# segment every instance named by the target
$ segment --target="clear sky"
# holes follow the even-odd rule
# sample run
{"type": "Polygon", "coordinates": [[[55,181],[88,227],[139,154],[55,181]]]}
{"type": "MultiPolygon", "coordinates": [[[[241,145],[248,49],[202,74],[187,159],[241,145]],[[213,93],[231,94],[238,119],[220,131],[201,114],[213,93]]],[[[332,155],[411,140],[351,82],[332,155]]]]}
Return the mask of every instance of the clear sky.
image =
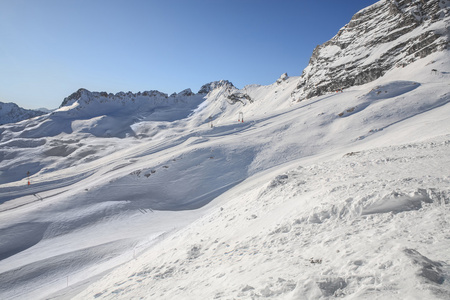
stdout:
{"type": "Polygon", "coordinates": [[[170,94],[188,88],[197,92],[203,84],[220,79],[227,79],[240,89],[248,84],[272,84],[284,71],[292,76],[299,75],[307,65],[315,46],[330,39],[346,24],[357,11],[376,2],[374,0],[149,0],[0,0],[0,102],[14,102],[25,108],[57,108],[65,97],[82,87],[92,91],[118,92],[156,90],[170,94]]]}

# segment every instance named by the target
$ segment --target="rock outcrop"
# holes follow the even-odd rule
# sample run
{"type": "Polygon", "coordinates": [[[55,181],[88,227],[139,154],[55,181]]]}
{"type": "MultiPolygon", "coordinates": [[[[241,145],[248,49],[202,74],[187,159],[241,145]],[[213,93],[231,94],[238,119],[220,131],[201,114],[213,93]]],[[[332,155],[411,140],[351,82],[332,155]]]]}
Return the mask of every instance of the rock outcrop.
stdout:
{"type": "Polygon", "coordinates": [[[211,91],[218,88],[225,86],[230,88],[230,89],[234,88],[234,86],[230,81],[226,80],[222,80],[218,81],[214,81],[206,84],[202,86],[198,92],[200,94],[207,94],[211,91]]]}
{"type": "Polygon", "coordinates": [[[287,80],[289,77],[287,73],[283,73],[277,80],[276,82],[278,85],[287,80]]]}
{"type": "Polygon", "coordinates": [[[238,102],[242,103],[245,106],[247,101],[251,103],[253,102],[253,101],[249,95],[244,93],[236,92],[232,94],[230,94],[227,98],[229,101],[230,99],[231,104],[234,104],[238,102]]]}
{"type": "Polygon", "coordinates": [[[299,101],[352,86],[359,85],[372,81],[384,75],[388,70],[398,67],[403,67],[434,52],[448,49],[449,43],[450,21],[450,0],[382,0],[356,13],[349,23],[345,26],[329,41],[316,47],[310,59],[309,65],[303,72],[296,89],[292,93],[293,100],[299,101]]]}

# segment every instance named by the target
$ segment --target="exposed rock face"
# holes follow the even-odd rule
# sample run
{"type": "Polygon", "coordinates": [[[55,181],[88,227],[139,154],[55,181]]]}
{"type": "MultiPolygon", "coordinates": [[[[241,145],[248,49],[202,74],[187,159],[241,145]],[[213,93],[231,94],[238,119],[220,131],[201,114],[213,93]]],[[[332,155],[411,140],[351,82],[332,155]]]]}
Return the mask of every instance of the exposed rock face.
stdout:
{"type": "Polygon", "coordinates": [[[231,101],[231,104],[235,104],[236,102],[240,102],[244,105],[245,105],[247,101],[251,103],[253,101],[250,96],[244,93],[237,92],[228,96],[227,99],[231,101]]]}
{"type": "Polygon", "coordinates": [[[302,100],[355,85],[360,85],[374,80],[382,76],[389,70],[396,67],[403,67],[434,52],[448,49],[449,43],[450,21],[450,0],[382,0],[356,13],[349,23],[340,30],[335,37],[322,45],[317,46],[313,53],[308,66],[303,72],[297,87],[292,94],[293,100],[302,100]]]}
{"type": "Polygon", "coordinates": [[[190,90],[192,89],[187,88],[189,89],[186,89],[179,93],[179,95],[184,96],[191,96],[196,95],[190,90]]]}
{"type": "Polygon", "coordinates": [[[287,73],[283,73],[280,77],[281,78],[278,78],[276,82],[278,85],[287,80],[289,77],[287,73]]]}
{"type": "Polygon", "coordinates": [[[216,81],[208,83],[202,86],[200,90],[197,92],[200,94],[207,94],[211,91],[217,88],[219,88],[223,86],[226,86],[230,88],[230,89],[235,87],[234,86],[230,81],[226,80],[219,80],[221,81],[216,81]]]}
{"type": "Polygon", "coordinates": [[[45,114],[45,112],[34,110],[30,110],[22,108],[17,105],[13,103],[6,103],[0,102],[0,125],[1,125],[9,123],[15,123],[20,121],[38,116],[45,114]]]}

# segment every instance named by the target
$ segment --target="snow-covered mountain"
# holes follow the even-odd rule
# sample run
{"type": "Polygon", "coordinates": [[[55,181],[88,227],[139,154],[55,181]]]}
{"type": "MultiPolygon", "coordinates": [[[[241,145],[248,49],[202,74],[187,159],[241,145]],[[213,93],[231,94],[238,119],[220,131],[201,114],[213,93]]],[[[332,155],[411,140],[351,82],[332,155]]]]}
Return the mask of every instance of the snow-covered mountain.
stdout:
{"type": "MultiPolygon", "coordinates": [[[[362,10],[353,16],[350,22],[346,25],[329,41],[316,47],[312,55],[308,67],[304,70],[298,85],[292,95],[294,100],[301,100],[373,81],[387,73],[391,69],[404,67],[437,51],[441,51],[449,48],[449,37],[450,25],[449,21],[450,9],[450,0],[411,0],[405,1],[383,0],[362,10]]],[[[437,68],[434,72],[438,73],[444,71],[437,68]]]]}
{"type": "Polygon", "coordinates": [[[39,108],[35,110],[40,111],[44,113],[50,113],[56,109],[50,109],[42,107],[43,108],[39,108]]]}
{"type": "Polygon", "coordinates": [[[332,45],[345,36],[345,31],[315,50],[311,63],[301,76],[282,75],[270,85],[249,85],[239,89],[226,80],[205,84],[197,94],[187,90],[170,96],[156,91],[112,94],[81,89],[65,99],[59,109],[49,114],[0,127],[0,299],[335,299],[448,299],[450,295],[450,243],[448,230],[450,206],[449,148],[450,144],[450,54],[443,42],[448,43],[449,1],[436,1],[381,1],[359,12],[345,28],[353,34],[346,48],[330,55],[332,45]],[[360,59],[384,56],[383,72],[364,81],[354,82],[337,94],[333,85],[339,80],[329,74],[340,61],[359,66],[348,70],[348,75],[366,74],[375,65],[360,59]],[[426,46],[434,49],[424,56],[384,50],[415,41],[430,30],[440,36],[426,46]],[[410,21],[414,29],[393,29],[395,8],[399,10],[397,19],[422,12],[423,22],[410,21]],[[314,78],[321,79],[317,96],[310,94],[317,87],[310,84],[314,78]],[[358,34],[366,25],[371,34],[358,34]],[[380,43],[380,36],[393,37],[380,43]]]}
{"type": "Polygon", "coordinates": [[[45,114],[46,113],[38,110],[33,110],[25,109],[20,107],[14,103],[6,103],[0,102],[0,126],[9,123],[14,123],[31,118],[45,114]]]}
{"type": "Polygon", "coordinates": [[[135,133],[130,126],[140,121],[165,121],[170,122],[185,118],[203,101],[204,93],[195,94],[189,89],[184,90],[179,93],[174,93],[169,96],[158,91],[147,91],[136,93],[127,93],[121,92],[114,94],[103,92],[91,92],[85,89],[80,89],[66,98],[65,98],[59,109],[55,110],[46,120],[46,125],[42,132],[39,128],[35,128],[32,132],[28,132],[28,137],[48,136],[60,134],[63,131],[67,133],[77,131],[92,134],[99,137],[118,137],[133,136],[135,133]],[[77,126],[73,126],[74,119],[80,122],[77,126]],[[84,122],[81,120],[88,120],[84,122]]]}

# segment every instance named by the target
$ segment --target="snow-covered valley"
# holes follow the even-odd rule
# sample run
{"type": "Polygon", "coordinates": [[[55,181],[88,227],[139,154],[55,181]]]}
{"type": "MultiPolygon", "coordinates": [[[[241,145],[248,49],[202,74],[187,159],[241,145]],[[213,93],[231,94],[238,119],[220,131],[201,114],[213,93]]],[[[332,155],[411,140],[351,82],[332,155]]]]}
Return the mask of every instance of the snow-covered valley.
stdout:
{"type": "MultiPolygon", "coordinates": [[[[226,80],[205,85],[197,94],[187,90],[169,96],[158,92],[106,94],[81,89],[64,100],[63,105],[52,113],[0,127],[0,299],[329,299],[337,297],[348,299],[448,299],[450,295],[450,205],[450,56],[448,50],[441,50],[385,70],[382,76],[369,82],[298,101],[295,96],[304,77],[289,77],[285,74],[269,86],[251,85],[238,89],[226,80]]],[[[448,25],[448,13],[441,23],[433,23],[433,29],[448,25]]]]}

